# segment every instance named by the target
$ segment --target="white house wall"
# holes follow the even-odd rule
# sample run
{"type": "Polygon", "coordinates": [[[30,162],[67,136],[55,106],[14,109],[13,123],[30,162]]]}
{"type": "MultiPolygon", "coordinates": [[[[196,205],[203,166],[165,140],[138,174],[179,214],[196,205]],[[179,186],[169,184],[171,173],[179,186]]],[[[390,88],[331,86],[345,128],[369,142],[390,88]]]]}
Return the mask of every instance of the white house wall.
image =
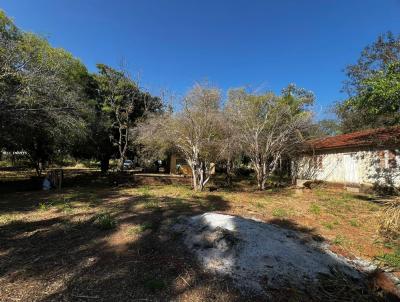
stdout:
{"type": "Polygon", "coordinates": [[[344,152],[336,152],[332,151],[327,153],[310,156],[305,156],[295,163],[298,178],[320,180],[341,183],[366,184],[388,184],[400,186],[400,163],[399,150],[396,150],[395,165],[391,164],[389,158],[389,150],[368,150],[366,151],[344,152]]]}

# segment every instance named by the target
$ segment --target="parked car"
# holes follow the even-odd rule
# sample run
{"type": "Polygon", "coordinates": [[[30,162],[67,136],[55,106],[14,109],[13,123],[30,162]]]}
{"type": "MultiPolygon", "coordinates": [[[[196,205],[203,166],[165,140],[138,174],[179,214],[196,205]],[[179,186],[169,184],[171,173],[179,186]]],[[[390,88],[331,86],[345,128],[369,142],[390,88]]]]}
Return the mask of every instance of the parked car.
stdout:
{"type": "Polygon", "coordinates": [[[123,165],[124,167],[124,169],[133,169],[134,167],[134,162],[131,160],[125,160],[123,165]]]}

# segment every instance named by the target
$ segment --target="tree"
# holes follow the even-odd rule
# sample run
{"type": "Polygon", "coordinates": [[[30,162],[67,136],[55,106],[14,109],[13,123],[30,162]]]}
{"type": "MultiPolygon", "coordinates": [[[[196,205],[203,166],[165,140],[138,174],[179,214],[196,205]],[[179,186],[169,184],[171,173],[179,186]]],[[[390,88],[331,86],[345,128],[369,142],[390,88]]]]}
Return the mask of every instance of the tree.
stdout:
{"type": "MultiPolygon", "coordinates": [[[[102,146],[106,145],[108,151],[110,148],[107,144],[107,139],[111,139],[111,143],[117,148],[118,156],[118,166],[119,170],[123,170],[123,165],[128,149],[133,140],[132,132],[138,120],[146,118],[147,114],[164,110],[160,98],[151,96],[149,93],[141,91],[137,84],[130,77],[128,73],[125,69],[117,70],[103,64],[97,64],[98,73],[94,75],[98,87],[97,102],[97,112],[95,122],[96,126],[102,123],[103,127],[99,129],[97,126],[93,128],[94,132],[98,132],[95,141],[102,146]]],[[[108,162],[111,152],[105,152],[102,156],[102,166],[108,166],[108,162]]]]}
{"type": "Polygon", "coordinates": [[[313,98],[311,93],[303,94],[304,90],[299,90],[291,85],[283,91],[282,97],[277,96],[272,93],[260,94],[262,95],[251,94],[242,89],[237,89],[229,91],[228,101],[226,110],[236,128],[236,133],[243,149],[249,157],[256,173],[258,188],[264,191],[267,179],[277,168],[280,160],[283,156],[292,153],[303,140],[302,132],[308,127],[310,121],[311,113],[305,110],[306,106],[312,103],[313,98]]]}
{"type": "Polygon", "coordinates": [[[183,110],[175,114],[170,112],[161,115],[157,115],[141,124],[139,128],[139,142],[151,149],[174,149],[183,155],[192,171],[193,179],[193,188],[197,191],[202,191],[211,177],[212,165],[220,156],[219,141],[221,138],[220,102],[221,98],[219,90],[203,85],[196,84],[183,99],[183,110]]]}
{"type": "Polygon", "coordinates": [[[306,135],[308,139],[319,138],[338,135],[342,133],[339,121],[332,119],[322,119],[311,125],[309,130],[306,135]]]}
{"type": "Polygon", "coordinates": [[[225,166],[226,182],[228,186],[232,186],[232,178],[234,173],[235,165],[243,152],[240,143],[239,136],[237,132],[237,128],[235,127],[234,122],[229,113],[228,107],[225,107],[222,116],[220,117],[221,121],[220,127],[221,129],[221,139],[217,142],[219,142],[219,153],[220,159],[225,166]]]}
{"type": "Polygon", "coordinates": [[[379,36],[373,44],[366,47],[362,52],[357,64],[351,65],[346,68],[346,74],[349,78],[345,83],[343,90],[348,93],[349,97],[345,101],[337,103],[335,111],[341,121],[343,132],[350,132],[362,129],[398,125],[400,120],[400,36],[396,37],[389,32],[386,34],[379,36]]]}
{"type": "Polygon", "coordinates": [[[84,134],[85,126],[82,114],[86,107],[83,99],[82,88],[87,72],[85,67],[69,53],[62,49],[52,48],[46,40],[36,35],[19,31],[15,26],[2,12],[0,18],[0,55],[1,59],[0,68],[0,141],[2,147],[12,151],[25,151],[40,176],[43,162],[51,160],[56,153],[60,154],[66,152],[74,139],[84,134]]]}

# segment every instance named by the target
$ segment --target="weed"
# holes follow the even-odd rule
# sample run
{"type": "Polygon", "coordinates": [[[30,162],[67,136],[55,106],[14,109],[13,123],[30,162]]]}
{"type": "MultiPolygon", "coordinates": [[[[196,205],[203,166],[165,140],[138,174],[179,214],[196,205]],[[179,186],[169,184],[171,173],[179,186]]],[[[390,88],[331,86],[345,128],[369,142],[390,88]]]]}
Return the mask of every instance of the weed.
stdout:
{"type": "Polygon", "coordinates": [[[108,230],[112,229],[116,227],[116,220],[109,214],[111,213],[101,213],[97,215],[94,222],[97,227],[103,230],[108,230]]]}
{"type": "Polygon", "coordinates": [[[146,202],[145,201],[144,208],[148,209],[152,209],[160,207],[159,206],[159,202],[156,200],[150,200],[146,202]]]}
{"type": "Polygon", "coordinates": [[[316,214],[314,215],[319,215],[321,211],[321,209],[318,205],[313,203],[312,205],[311,203],[310,209],[309,209],[311,213],[316,214]]]}
{"type": "Polygon", "coordinates": [[[282,218],[288,216],[288,214],[286,210],[279,208],[277,208],[273,210],[272,215],[275,217],[282,218]]]}
{"type": "Polygon", "coordinates": [[[334,227],[333,223],[332,223],[325,222],[321,224],[326,228],[330,230],[334,229],[334,227]]]}
{"type": "Polygon", "coordinates": [[[38,206],[39,210],[42,211],[46,211],[50,209],[52,205],[51,203],[47,202],[40,202],[38,206]]]}
{"type": "Polygon", "coordinates": [[[146,222],[146,223],[139,225],[134,226],[130,228],[129,227],[128,234],[130,235],[139,234],[149,229],[153,229],[153,224],[149,222],[146,222]]]}
{"type": "Polygon", "coordinates": [[[355,219],[351,219],[349,222],[350,225],[354,227],[359,227],[360,225],[360,223],[355,219]]]}
{"type": "Polygon", "coordinates": [[[341,235],[338,235],[333,239],[332,244],[339,245],[343,245],[345,243],[346,239],[345,237],[341,235]]]}
{"type": "Polygon", "coordinates": [[[150,196],[151,194],[150,195],[150,190],[151,190],[149,186],[143,186],[139,188],[138,189],[139,193],[141,193],[143,195],[150,196]]]}
{"type": "Polygon", "coordinates": [[[334,227],[340,224],[338,220],[335,220],[331,222],[325,222],[321,224],[328,229],[332,230],[333,228],[334,230],[334,227]]]}
{"type": "Polygon", "coordinates": [[[392,253],[386,253],[376,257],[376,259],[380,261],[386,265],[394,268],[399,269],[400,267],[400,248],[398,249],[392,253]]]}

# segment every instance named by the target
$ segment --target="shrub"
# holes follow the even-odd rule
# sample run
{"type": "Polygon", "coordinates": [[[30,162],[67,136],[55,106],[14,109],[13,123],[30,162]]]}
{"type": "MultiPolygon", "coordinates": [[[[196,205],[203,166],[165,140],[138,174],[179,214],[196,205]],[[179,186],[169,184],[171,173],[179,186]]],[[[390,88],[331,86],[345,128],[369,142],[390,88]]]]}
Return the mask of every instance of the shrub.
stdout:
{"type": "Polygon", "coordinates": [[[97,215],[96,215],[94,222],[97,227],[103,230],[107,230],[112,229],[116,227],[116,222],[114,218],[108,213],[102,213],[97,215]]]}

